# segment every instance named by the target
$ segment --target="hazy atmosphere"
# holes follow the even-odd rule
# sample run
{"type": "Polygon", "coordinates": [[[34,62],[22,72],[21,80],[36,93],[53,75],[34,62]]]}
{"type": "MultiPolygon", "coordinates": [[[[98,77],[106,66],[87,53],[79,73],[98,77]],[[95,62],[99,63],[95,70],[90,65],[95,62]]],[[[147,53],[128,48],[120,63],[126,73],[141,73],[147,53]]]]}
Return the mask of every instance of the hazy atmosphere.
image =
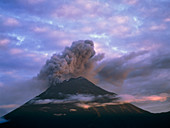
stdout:
{"type": "Polygon", "coordinates": [[[78,0],[0,0],[0,116],[1,116],[23,104],[30,99],[44,91],[50,84],[62,81],[69,78],[83,76],[97,85],[109,91],[117,93],[125,101],[133,104],[148,111],[156,113],[170,111],[170,45],[170,1],[168,0],[78,0]],[[55,77],[47,71],[51,70],[56,73],[55,77]],[[56,69],[56,63],[60,65],[56,69]]]}

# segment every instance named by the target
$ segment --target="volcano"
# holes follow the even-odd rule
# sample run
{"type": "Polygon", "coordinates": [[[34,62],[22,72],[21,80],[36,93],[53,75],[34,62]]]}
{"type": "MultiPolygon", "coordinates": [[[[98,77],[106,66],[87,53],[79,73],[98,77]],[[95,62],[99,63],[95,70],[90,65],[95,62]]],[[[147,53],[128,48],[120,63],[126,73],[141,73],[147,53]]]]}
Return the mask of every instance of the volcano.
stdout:
{"type": "Polygon", "coordinates": [[[124,128],[128,127],[132,128],[141,127],[168,127],[170,113],[160,114],[153,114],[137,107],[129,103],[123,103],[117,94],[110,92],[104,90],[86,79],[82,77],[72,78],[70,80],[50,86],[47,90],[29,101],[20,107],[4,116],[3,118],[9,122],[4,123],[0,125],[5,128],[48,128],[46,127],[53,128],[53,127],[58,128],[72,127],[77,128],[110,128],[114,127],[118,128],[120,127],[124,128]]]}

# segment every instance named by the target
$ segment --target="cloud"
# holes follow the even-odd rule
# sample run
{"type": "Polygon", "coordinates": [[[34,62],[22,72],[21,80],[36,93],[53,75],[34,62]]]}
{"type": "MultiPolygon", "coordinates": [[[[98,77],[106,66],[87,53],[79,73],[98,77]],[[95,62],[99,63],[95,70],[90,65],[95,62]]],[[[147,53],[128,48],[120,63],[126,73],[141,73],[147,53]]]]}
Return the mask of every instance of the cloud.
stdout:
{"type": "Polygon", "coordinates": [[[15,54],[19,54],[23,53],[23,50],[22,49],[12,48],[14,49],[10,49],[10,53],[14,55],[15,54]]]}
{"type": "Polygon", "coordinates": [[[20,105],[14,104],[10,104],[8,105],[0,105],[0,109],[5,108],[5,109],[8,108],[16,108],[20,105]]]}
{"type": "Polygon", "coordinates": [[[35,32],[41,33],[49,31],[48,30],[48,28],[42,27],[34,27],[33,30],[35,32]]]}
{"type": "Polygon", "coordinates": [[[38,99],[34,99],[30,101],[30,103],[39,104],[50,104],[48,103],[57,104],[63,104],[68,103],[83,102],[89,102],[95,100],[95,96],[91,95],[83,94],[79,94],[75,95],[65,95],[69,98],[61,99],[42,99],[44,100],[38,99]]]}
{"type": "Polygon", "coordinates": [[[168,97],[170,97],[170,95],[169,95],[166,93],[161,93],[160,95],[156,95],[146,96],[135,96],[127,94],[118,95],[122,98],[122,101],[127,103],[142,102],[153,102],[158,101],[162,102],[166,101],[168,97]]]}
{"type": "Polygon", "coordinates": [[[155,25],[150,27],[150,30],[165,30],[167,27],[163,24],[159,25],[155,25]]]}
{"type": "Polygon", "coordinates": [[[166,102],[158,102],[160,101],[156,102],[152,102],[148,103],[149,102],[141,103],[135,103],[136,106],[138,106],[143,109],[146,110],[151,111],[149,112],[155,113],[168,112],[169,110],[170,103],[169,100],[170,102],[169,97],[166,102]]]}
{"type": "Polygon", "coordinates": [[[129,33],[129,27],[121,25],[122,26],[118,26],[113,29],[112,29],[110,33],[112,34],[110,35],[116,36],[120,36],[124,37],[125,35],[125,34],[129,33]]]}
{"type": "Polygon", "coordinates": [[[128,22],[129,21],[129,17],[127,16],[121,16],[117,15],[119,16],[115,16],[109,17],[108,21],[109,19],[109,22],[114,22],[114,24],[124,24],[128,22]]]}
{"type": "Polygon", "coordinates": [[[127,79],[129,73],[131,73],[134,69],[135,71],[135,68],[133,64],[134,63],[130,63],[131,60],[135,59],[135,58],[143,55],[147,53],[147,51],[141,51],[137,52],[133,52],[129,54],[125,55],[121,57],[110,60],[107,60],[100,65],[99,66],[99,67],[103,67],[99,70],[98,75],[98,79],[101,81],[106,81],[112,84],[117,86],[121,86],[123,83],[125,79],[127,79]]]}
{"type": "MultiPolygon", "coordinates": [[[[76,106],[80,107],[84,109],[87,109],[91,107],[96,107],[112,105],[116,105],[123,104],[122,102],[117,101],[118,99],[119,98],[114,96],[116,95],[101,95],[95,96],[91,94],[78,94],[74,95],[64,94],[67,98],[63,99],[40,99],[37,97],[30,101],[28,104],[64,104],[71,103],[76,106]]],[[[70,111],[76,111],[76,109],[70,109],[70,111]]],[[[57,116],[61,116],[59,115],[61,114],[57,115],[57,116]]],[[[62,94],[61,92],[60,94],[62,94]]]]}
{"type": "Polygon", "coordinates": [[[100,101],[101,103],[105,103],[106,100],[108,103],[109,99],[112,103],[113,100],[114,102],[118,100],[118,99],[119,98],[114,95],[100,95],[96,96],[92,94],[78,94],[72,95],[68,94],[64,94],[66,98],[62,99],[39,99],[39,97],[37,97],[33,99],[28,103],[31,104],[61,104],[70,103],[74,103],[85,102],[83,103],[93,102],[100,101]]]}
{"type": "Polygon", "coordinates": [[[10,41],[11,40],[5,39],[1,39],[0,42],[0,48],[6,46],[7,46],[10,41]]]}
{"type": "Polygon", "coordinates": [[[94,46],[93,42],[89,40],[79,40],[81,41],[76,41],[72,43],[71,47],[66,47],[64,51],[60,54],[54,54],[51,58],[51,59],[46,61],[46,63],[42,69],[41,70],[37,77],[39,79],[48,79],[51,84],[53,84],[69,79],[73,77],[86,76],[88,76],[94,68],[93,68],[95,64],[103,58],[103,54],[95,55],[94,46]]]}
{"type": "Polygon", "coordinates": [[[166,22],[170,22],[170,18],[165,18],[164,21],[166,22]]]}
{"type": "Polygon", "coordinates": [[[9,26],[18,26],[20,24],[18,20],[13,18],[7,18],[6,20],[5,18],[4,25],[9,26]]]}
{"type": "Polygon", "coordinates": [[[92,1],[88,0],[87,1],[79,0],[74,0],[76,1],[71,1],[69,4],[65,3],[60,6],[61,7],[56,8],[56,9],[52,14],[52,16],[63,17],[63,18],[74,19],[79,19],[81,16],[81,18],[86,17],[91,17],[91,18],[95,17],[104,13],[103,11],[104,9],[108,9],[108,5],[107,4],[96,1],[92,1]]]}
{"type": "Polygon", "coordinates": [[[138,1],[139,0],[124,0],[124,2],[131,5],[135,5],[138,1]]]}

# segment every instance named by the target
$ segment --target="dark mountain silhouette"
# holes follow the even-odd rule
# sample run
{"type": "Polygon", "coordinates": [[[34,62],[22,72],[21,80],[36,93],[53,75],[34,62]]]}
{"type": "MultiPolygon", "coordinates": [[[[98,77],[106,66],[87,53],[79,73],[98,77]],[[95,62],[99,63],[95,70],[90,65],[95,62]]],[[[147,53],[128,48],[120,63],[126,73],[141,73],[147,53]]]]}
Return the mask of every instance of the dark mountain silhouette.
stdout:
{"type": "Polygon", "coordinates": [[[170,113],[154,114],[148,112],[128,103],[124,103],[120,102],[119,97],[114,93],[106,91],[98,87],[86,79],[81,77],[77,78],[73,78],[68,81],[65,81],[56,85],[51,86],[44,92],[33,99],[29,101],[20,107],[4,116],[4,118],[9,121],[0,125],[5,128],[54,128],[70,127],[77,128],[113,128],[113,127],[117,128],[121,127],[122,128],[136,128],[143,127],[148,128],[157,128],[155,127],[165,128],[165,127],[169,128],[170,125],[168,126],[170,119],[170,113]]]}

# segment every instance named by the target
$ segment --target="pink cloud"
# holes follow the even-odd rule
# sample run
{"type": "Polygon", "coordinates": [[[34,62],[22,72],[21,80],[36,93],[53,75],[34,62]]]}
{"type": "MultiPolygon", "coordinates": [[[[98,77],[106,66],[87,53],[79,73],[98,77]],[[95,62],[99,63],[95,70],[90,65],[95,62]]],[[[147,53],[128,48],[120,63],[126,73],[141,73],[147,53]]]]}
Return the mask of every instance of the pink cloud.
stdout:
{"type": "Polygon", "coordinates": [[[62,31],[58,31],[56,30],[52,31],[52,29],[49,33],[49,37],[53,38],[54,37],[58,37],[62,38],[66,36],[66,33],[62,31]]]}
{"type": "Polygon", "coordinates": [[[99,21],[101,22],[97,22],[96,24],[98,28],[105,29],[107,27],[108,23],[109,22],[103,21],[99,21]]]}
{"type": "Polygon", "coordinates": [[[9,76],[17,79],[22,78],[18,75],[17,75],[16,71],[5,71],[7,72],[2,72],[5,74],[9,76]]]}
{"type": "Polygon", "coordinates": [[[18,26],[20,24],[18,20],[13,18],[8,18],[4,21],[4,25],[9,26],[18,26]]]}
{"type": "Polygon", "coordinates": [[[130,33],[128,33],[130,30],[130,28],[126,26],[122,25],[114,27],[111,29],[110,28],[110,33],[111,35],[124,37],[128,35],[130,33]]]}
{"type": "MultiPolygon", "coordinates": [[[[143,40],[145,41],[140,42],[142,43],[136,42],[136,47],[139,47],[140,50],[145,50],[150,51],[153,50],[151,51],[156,50],[162,47],[162,44],[156,43],[158,44],[151,42],[153,41],[147,40],[143,40]],[[139,45],[140,43],[140,47],[139,45]],[[141,44],[142,44],[142,45],[141,46],[141,44]],[[148,46],[149,46],[149,47],[148,48],[148,46]]],[[[135,43],[131,45],[134,46],[135,46],[135,44],[135,43]]]]}
{"type": "Polygon", "coordinates": [[[24,56],[28,57],[36,57],[37,55],[33,53],[29,53],[24,56]]]}
{"type": "MultiPolygon", "coordinates": [[[[102,6],[100,5],[102,4],[97,1],[85,0],[87,1],[81,0],[76,0],[76,3],[80,6],[81,6],[86,10],[92,10],[97,7],[102,6]]],[[[104,6],[104,5],[103,4],[103,6],[104,6]]]]}
{"type": "Polygon", "coordinates": [[[102,15],[100,14],[104,12],[102,11],[108,9],[109,4],[101,4],[101,3],[97,1],[87,0],[86,1],[82,0],[77,0],[73,2],[68,5],[69,4],[64,4],[62,5],[54,11],[51,15],[57,17],[55,16],[60,17],[64,17],[73,19],[77,18],[75,19],[80,19],[80,17],[84,17],[85,16],[89,18],[93,18],[97,16],[98,15],[102,15]]]}
{"type": "Polygon", "coordinates": [[[81,14],[83,14],[83,13],[82,9],[81,9],[74,5],[65,5],[61,6],[61,7],[56,9],[54,12],[53,14],[52,12],[52,16],[63,17],[71,17],[69,18],[74,17],[75,17],[81,14]]]}
{"type": "Polygon", "coordinates": [[[127,16],[113,16],[115,17],[111,17],[107,20],[109,20],[109,23],[113,23],[122,24],[127,23],[129,21],[129,17],[127,16]]]}
{"type": "Polygon", "coordinates": [[[19,106],[20,105],[14,104],[11,104],[7,105],[0,105],[0,108],[5,108],[3,109],[11,108],[15,108],[19,106]]]}
{"type": "Polygon", "coordinates": [[[8,72],[4,72],[4,74],[11,75],[12,75],[16,72],[12,71],[6,71],[8,72]]]}
{"type": "Polygon", "coordinates": [[[139,0],[124,0],[125,3],[132,5],[136,4],[138,1],[139,0]]]}
{"type": "Polygon", "coordinates": [[[16,48],[12,48],[14,49],[10,49],[10,52],[12,55],[17,54],[23,53],[23,50],[16,48]]]}
{"type": "Polygon", "coordinates": [[[0,48],[1,46],[5,46],[11,41],[7,39],[3,39],[1,40],[0,41],[0,48]]]}
{"type": "Polygon", "coordinates": [[[170,18],[165,18],[164,21],[166,22],[170,22],[170,18]]]}
{"type": "Polygon", "coordinates": [[[35,27],[34,26],[33,31],[39,33],[47,32],[49,29],[45,27],[35,27]]]}
{"type": "Polygon", "coordinates": [[[69,40],[64,39],[64,40],[59,41],[62,42],[58,45],[64,46],[62,47],[67,46],[71,45],[71,41],[69,40]]]}
{"type": "Polygon", "coordinates": [[[167,27],[163,24],[159,25],[154,25],[150,27],[150,30],[165,30],[167,27]]]}
{"type": "Polygon", "coordinates": [[[168,97],[170,97],[170,95],[169,95],[166,93],[161,93],[160,95],[156,95],[146,96],[135,96],[127,94],[121,95],[120,96],[122,97],[122,101],[125,102],[129,103],[134,102],[143,102],[152,101],[153,102],[158,101],[162,102],[167,100],[168,97]]]}
{"type": "Polygon", "coordinates": [[[46,60],[48,56],[48,53],[40,52],[42,53],[38,52],[40,53],[32,52],[27,52],[22,56],[30,58],[35,62],[42,62],[43,64],[44,60],[46,60]]]}

